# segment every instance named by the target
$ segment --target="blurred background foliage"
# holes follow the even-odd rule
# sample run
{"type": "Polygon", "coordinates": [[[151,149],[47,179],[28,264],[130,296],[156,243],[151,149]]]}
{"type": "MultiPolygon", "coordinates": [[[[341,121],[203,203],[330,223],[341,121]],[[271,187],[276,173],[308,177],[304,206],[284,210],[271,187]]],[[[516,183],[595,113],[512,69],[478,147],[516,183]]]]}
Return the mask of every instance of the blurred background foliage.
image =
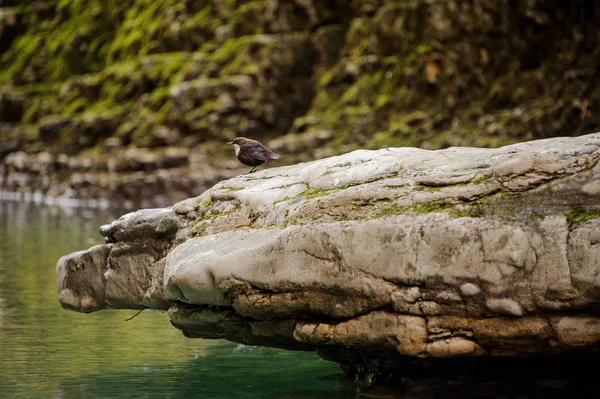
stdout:
{"type": "Polygon", "coordinates": [[[284,156],[279,164],[306,161],[362,148],[373,149],[391,146],[412,146],[429,149],[457,146],[493,147],[533,139],[584,134],[600,130],[599,92],[600,58],[600,4],[592,0],[348,0],[36,0],[32,1],[0,0],[0,187],[14,191],[35,190],[59,196],[70,190],[80,197],[118,197],[130,202],[145,196],[164,203],[192,195],[220,179],[238,173],[230,170],[239,166],[225,142],[239,135],[259,139],[284,156]]]}

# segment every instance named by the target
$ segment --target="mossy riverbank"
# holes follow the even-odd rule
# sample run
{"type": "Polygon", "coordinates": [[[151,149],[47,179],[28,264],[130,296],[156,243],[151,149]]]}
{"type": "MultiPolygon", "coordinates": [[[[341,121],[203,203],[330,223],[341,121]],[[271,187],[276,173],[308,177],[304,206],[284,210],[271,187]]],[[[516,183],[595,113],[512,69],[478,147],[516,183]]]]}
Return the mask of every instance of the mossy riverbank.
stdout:
{"type": "MultiPolygon", "coordinates": [[[[446,2],[366,0],[321,2],[281,0],[166,1],[158,3],[145,0],[41,0],[25,5],[9,0],[0,11],[0,188],[16,191],[37,190],[61,195],[70,188],[79,196],[107,196],[130,183],[132,173],[163,174],[161,182],[188,175],[190,170],[207,169],[194,177],[208,184],[227,176],[238,166],[225,142],[238,135],[260,139],[285,156],[279,164],[310,160],[359,148],[411,146],[433,149],[451,146],[496,146],[538,138],[582,134],[600,130],[600,92],[596,89],[600,73],[600,34],[592,25],[600,16],[600,8],[594,1],[580,0],[563,4],[548,0],[520,2],[502,1],[446,2]],[[48,168],[37,174],[34,167],[40,155],[50,159],[48,168]],[[174,162],[164,149],[179,148],[180,154],[174,162]],[[15,162],[15,153],[29,161],[15,162]],[[27,178],[15,179],[16,172],[26,174],[27,178]],[[84,178],[86,191],[79,185],[84,178]]],[[[154,188],[141,190],[149,196],[170,190],[154,188]]],[[[132,200],[141,193],[136,189],[126,197],[132,200]]],[[[189,192],[179,189],[181,195],[196,195],[195,188],[189,192]]]]}

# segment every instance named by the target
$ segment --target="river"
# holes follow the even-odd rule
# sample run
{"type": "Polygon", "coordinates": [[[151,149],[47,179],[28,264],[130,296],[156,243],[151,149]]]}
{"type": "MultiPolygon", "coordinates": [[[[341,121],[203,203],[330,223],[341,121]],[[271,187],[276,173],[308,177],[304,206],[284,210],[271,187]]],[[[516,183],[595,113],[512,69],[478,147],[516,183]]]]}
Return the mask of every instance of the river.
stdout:
{"type": "Polygon", "coordinates": [[[119,215],[101,211],[48,207],[0,201],[0,399],[29,398],[284,398],[399,398],[408,399],[441,398],[587,398],[589,386],[596,390],[596,367],[593,359],[576,363],[572,373],[560,371],[571,368],[570,364],[550,363],[545,367],[518,367],[514,372],[483,367],[478,376],[455,374],[453,370],[442,370],[434,376],[413,378],[397,376],[401,386],[389,387],[352,382],[344,378],[338,365],[321,359],[316,354],[240,345],[224,341],[186,338],[169,324],[167,314],[146,311],[129,321],[136,311],[114,310],[83,314],[61,309],[55,287],[55,266],[59,256],[104,242],[98,231],[99,226],[115,219],[119,215]]]}
{"type": "Polygon", "coordinates": [[[360,395],[360,386],[344,379],[338,365],[321,359],[316,354],[240,345],[224,341],[188,339],[170,325],[166,314],[146,311],[130,321],[126,321],[135,311],[105,311],[89,314],[74,313],[61,308],[55,286],[55,266],[59,257],[103,242],[97,227],[115,219],[118,215],[100,211],[51,207],[0,201],[0,398],[235,398],[355,398],[360,395]]]}

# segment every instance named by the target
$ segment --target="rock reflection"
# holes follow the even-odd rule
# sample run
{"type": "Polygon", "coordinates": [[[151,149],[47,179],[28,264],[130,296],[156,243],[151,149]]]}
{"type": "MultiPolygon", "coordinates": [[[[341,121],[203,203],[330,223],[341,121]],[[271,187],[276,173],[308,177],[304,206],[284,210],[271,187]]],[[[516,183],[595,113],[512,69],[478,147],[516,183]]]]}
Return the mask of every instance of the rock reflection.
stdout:
{"type": "Polygon", "coordinates": [[[218,341],[206,347],[202,355],[184,363],[161,364],[148,364],[138,367],[116,368],[108,372],[89,374],[78,378],[63,381],[60,386],[60,397],[121,397],[136,392],[147,398],[161,397],[178,398],[204,397],[211,398],[357,398],[359,394],[359,385],[343,378],[336,365],[319,359],[314,354],[284,351],[277,349],[245,346],[241,352],[236,344],[218,341]]]}

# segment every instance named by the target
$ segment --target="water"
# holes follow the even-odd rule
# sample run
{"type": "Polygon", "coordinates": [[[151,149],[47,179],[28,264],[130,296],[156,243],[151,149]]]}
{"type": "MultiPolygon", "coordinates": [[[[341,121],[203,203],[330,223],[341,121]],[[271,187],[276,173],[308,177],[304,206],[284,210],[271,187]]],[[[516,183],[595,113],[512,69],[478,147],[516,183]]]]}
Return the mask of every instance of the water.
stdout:
{"type": "Polygon", "coordinates": [[[105,311],[89,314],[80,314],[60,308],[55,287],[55,265],[60,256],[101,243],[98,227],[119,217],[98,211],[70,211],[56,207],[39,207],[35,205],[0,201],[0,398],[192,398],[360,398],[360,386],[344,379],[337,364],[322,360],[315,354],[239,345],[223,341],[188,339],[170,325],[166,314],[145,311],[131,321],[125,321],[134,311],[105,311]]]}
{"type": "Polygon", "coordinates": [[[124,321],[137,312],[125,310],[81,314],[61,309],[55,287],[55,266],[59,256],[100,243],[103,239],[97,232],[99,226],[115,219],[120,215],[96,211],[70,211],[59,208],[0,201],[0,398],[294,398],[401,398],[405,399],[454,398],[577,398],[598,397],[586,393],[588,388],[597,389],[594,359],[584,363],[572,373],[554,372],[559,364],[549,364],[547,369],[523,366],[510,375],[494,374],[489,367],[482,367],[480,376],[453,374],[453,370],[443,370],[435,375],[422,377],[399,376],[400,386],[391,387],[353,383],[344,378],[337,364],[325,361],[314,354],[240,345],[224,341],[188,339],[170,325],[166,314],[146,311],[130,321],[124,321]]]}

